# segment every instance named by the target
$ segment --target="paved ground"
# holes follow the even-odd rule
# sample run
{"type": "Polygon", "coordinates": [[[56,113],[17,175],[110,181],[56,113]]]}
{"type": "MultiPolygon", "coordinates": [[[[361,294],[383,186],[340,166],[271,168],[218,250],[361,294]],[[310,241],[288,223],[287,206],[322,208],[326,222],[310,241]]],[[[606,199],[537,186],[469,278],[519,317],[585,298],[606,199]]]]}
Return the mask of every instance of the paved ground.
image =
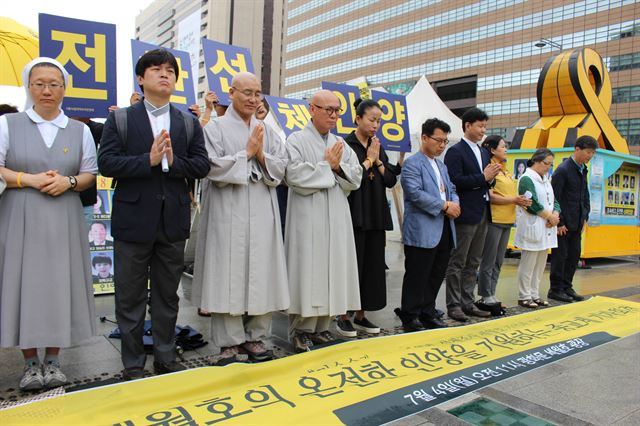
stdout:
{"type": "MultiPolygon", "coordinates": [[[[557,424],[578,425],[640,425],[640,335],[637,334],[504,381],[418,414],[393,423],[400,426],[437,424],[444,425],[466,424],[446,411],[481,396],[557,424]]],[[[118,380],[121,367],[118,341],[105,337],[116,326],[109,322],[98,323],[99,335],[79,346],[63,350],[61,354],[62,367],[71,381],[70,387],[106,380],[118,380]]],[[[577,270],[574,286],[582,294],[601,294],[640,302],[639,262],[637,258],[617,258],[592,261],[593,268],[577,270]]],[[[403,254],[398,235],[392,232],[388,238],[387,252],[388,276],[388,305],[386,309],[369,314],[370,319],[384,328],[386,333],[396,333],[400,322],[392,310],[399,305],[403,271],[403,254]]],[[[33,395],[20,393],[17,389],[23,363],[20,352],[13,348],[1,348],[0,353],[0,403],[14,401],[33,395]]],[[[498,289],[498,298],[509,307],[515,306],[517,297],[516,283],[517,259],[506,259],[498,289]]],[[[178,324],[189,324],[207,336],[210,328],[209,319],[197,316],[196,309],[187,300],[182,300],[178,324]]],[[[219,350],[210,344],[198,350],[184,353],[188,367],[200,366],[219,350]]],[[[277,336],[283,334],[286,320],[282,316],[275,319],[273,344],[280,356],[287,356],[289,346],[277,336]]],[[[96,300],[97,314],[113,321],[113,296],[98,296],[96,300]]],[[[546,294],[548,287],[548,269],[541,288],[541,294],[546,294]]],[[[444,290],[438,297],[438,307],[444,308],[444,290]]],[[[525,308],[509,308],[509,315],[520,312],[525,308]]],[[[188,286],[189,279],[182,282],[188,286]]],[[[148,359],[148,368],[153,360],[148,359]]]]}

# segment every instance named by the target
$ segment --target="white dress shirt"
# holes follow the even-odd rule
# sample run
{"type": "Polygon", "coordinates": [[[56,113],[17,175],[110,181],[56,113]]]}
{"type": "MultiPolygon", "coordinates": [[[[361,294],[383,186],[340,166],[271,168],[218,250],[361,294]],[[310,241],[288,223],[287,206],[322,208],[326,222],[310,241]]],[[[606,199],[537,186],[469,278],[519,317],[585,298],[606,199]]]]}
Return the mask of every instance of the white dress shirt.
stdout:
{"type": "Polygon", "coordinates": [[[426,156],[429,163],[434,171],[436,177],[439,190],[441,199],[446,202],[446,189],[438,166],[436,160],[426,156]]]}

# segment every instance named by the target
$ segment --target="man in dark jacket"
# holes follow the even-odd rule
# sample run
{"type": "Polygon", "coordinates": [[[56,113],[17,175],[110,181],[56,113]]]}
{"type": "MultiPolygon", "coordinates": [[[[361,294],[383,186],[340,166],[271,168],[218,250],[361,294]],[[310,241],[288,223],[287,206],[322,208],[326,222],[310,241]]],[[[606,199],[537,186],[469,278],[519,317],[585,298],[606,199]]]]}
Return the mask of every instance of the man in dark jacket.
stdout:
{"type": "Polygon", "coordinates": [[[581,233],[590,213],[590,200],[587,179],[588,172],[586,164],[590,161],[598,147],[597,141],[592,136],[581,136],[576,140],[574,153],[558,166],[552,177],[552,184],[555,197],[561,206],[560,221],[557,228],[558,238],[558,247],[552,250],[551,259],[550,289],[548,293],[548,298],[564,302],[583,301],[584,297],[576,293],[572,286],[572,282],[581,251],[581,233]]]}
{"type": "Polygon", "coordinates": [[[170,373],[186,369],[175,358],[175,325],[178,312],[178,300],[177,291],[183,267],[184,245],[190,230],[190,201],[186,178],[198,179],[206,176],[210,170],[201,127],[195,117],[186,116],[169,103],[180,71],[175,56],[163,49],[155,49],[145,53],[137,62],[135,72],[145,98],[126,109],[126,137],[119,125],[115,113],[110,114],[105,124],[98,160],[100,172],[105,176],[117,178],[117,185],[113,197],[111,229],[114,240],[114,270],[116,315],[122,338],[123,379],[128,380],[142,378],[144,374],[145,354],[142,340],[147,299],[147,282],[150,281],[154,352],[154,369],[157,374],[170,373]]]}

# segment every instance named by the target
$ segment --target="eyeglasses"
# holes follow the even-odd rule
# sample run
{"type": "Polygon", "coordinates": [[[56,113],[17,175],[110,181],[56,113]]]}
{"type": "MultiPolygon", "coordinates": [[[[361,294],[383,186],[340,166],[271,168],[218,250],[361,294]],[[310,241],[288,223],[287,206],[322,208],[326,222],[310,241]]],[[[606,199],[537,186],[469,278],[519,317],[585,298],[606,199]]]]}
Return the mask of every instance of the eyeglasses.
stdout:
{"type": "Polygon", "coordinates": [[[428,138],[433,140],[439,143],[440,144],[444,144],[446,146],[449,142],[449,140],[447,139],[439,139],[428,136],[427,136],[428,138]]]}
{"type": "Polygon", "coordinates": [[[343,111],[342,108],[338,107],[337,108],[331,107],[322,107],[315,104],[311,104],[314,106],[319,109],[323,110],[330,116],[334,114],[340,115],[343,111]]]}
{"type": "Polygon", "coordinates": [[[256,98],[260,100],[264,99],[263,98],[263,93],[259,91],[255,91],[255,92],[248,89],[244,90],[240,90],[236,87],[232,86],[233,89],[243,94],[245,97],[250,98],[256,98]]]}
{"type": "Polygon", "coordinates": [[[64,85],[59,83],[51,83],[47,84],[37,82],[39,83],[31,83],[31,86],[35,88],[39,91],[46,89],[44,88],[48,88],[53,91],[60,89],[64,87],[64,85]]]}
{"type": "Polygon", "coordinates": [[[553,165],[553,161],[544,161],[544,160],[541,162],[547,166],[549,166],[553,165]]]}

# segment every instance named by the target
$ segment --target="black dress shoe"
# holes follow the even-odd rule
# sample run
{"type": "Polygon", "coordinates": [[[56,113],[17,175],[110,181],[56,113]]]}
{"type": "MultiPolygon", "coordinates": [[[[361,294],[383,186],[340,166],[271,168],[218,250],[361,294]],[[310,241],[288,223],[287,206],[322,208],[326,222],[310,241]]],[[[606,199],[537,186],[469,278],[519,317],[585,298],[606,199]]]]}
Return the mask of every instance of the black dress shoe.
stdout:
{"type": "Polygon", "coordinates": [[[156,374],[164,374],[173,373],[186,370],[186,367],[180,363],[174,360],[166,363],[158,362],[154,361],[153,366],[154,366],[154,370],[156,374]]]}
{"type": "Polygon", "coordinates": [[[436,308],[435,310],[436,312],[436,317],[439,318],[443,318],[445,314],[445,312],[441,310],[436,308]]]}
{"type": "Polygon", "coordinates": [[[566,295],[573,299],[575,301],[584,301],[585,299],[585,297],[581,295],[577,294],[573,288],[570,288],[565,290],[566,295]]]}
{"type": "Polygon", "coordinates": [[[144,368],[142,367],[132,367],[128,368],[125,368],[122,372],[122,376],[123,380],[127,381],[141,379],[144,377],[144,368]]]}
{"type": "Polygon", "coordinates": [[[415,317],[412,321],[403,322],[403,328],[405,332],[412,332],[421,331],[425,330],[425,329],[421,322],[416,318],[415,317]]]}
{"type": "Polygon", "coordinates": [[[441,320],[442,319],[423,316],[421,316],[420,319],[421,324],[427,329],[431,329],[444,328],[448,327],[446,323],[445,323],[441,320]]]}
{"type": "Polygon", "coordinates": [[[571,296],[564,292],[560,291],[556,291],[550,290],[548,293],[547,298],[567,303],[571,303],[574,299],[571,296]]]}

